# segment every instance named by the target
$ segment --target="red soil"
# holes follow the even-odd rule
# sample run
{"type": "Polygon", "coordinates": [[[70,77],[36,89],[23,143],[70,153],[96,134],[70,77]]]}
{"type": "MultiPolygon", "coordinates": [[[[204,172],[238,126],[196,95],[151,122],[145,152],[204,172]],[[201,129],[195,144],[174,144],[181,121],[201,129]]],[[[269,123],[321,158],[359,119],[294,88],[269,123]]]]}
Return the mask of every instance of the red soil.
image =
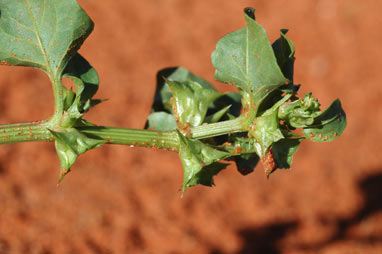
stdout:
{"type": "MultiPolygon", "coordinates": [[[[155,88],[155,77],[157,70],[169,66],[181,65],[212,82],[214,71],[209,59],[216,43],[223,35],[245,25],[241,10],[249,5],[257,8],[257,19],[266,29],[271,40],[277,39],[279,28],[290,28],[289,36],[296,45],[295,81],[302,84],[301,94],[312,91],[324,106],[339,96],[348,116],[348,127],[342,137],[333,142],[319,144],[306,141],[296,154],[292,170],[275,172],[268,181],[260,165],[251,175],[243,177],[232,166],[215,177],[216,188],[197,187],[190,189],[181,199],[179,190],[182,179],[181,165],[176,153],[113,145],[107,145],[82,155],[62,184],[56,188],[59,164],[52,143],[30,143],[0,146],[0,253],[353,253],[382,253],[382,161],[381,157],[382,123],[382,91],[380,87],[382,59],[381,43],[382,38],[380,13],[382,2],[377,0],[362,1],[350,0],[285,1],[167,0],[121,0],[107,1],[79,0],[81,4],[96,23],[95,30],[80,51],[100,73],[101,85],[97,97],[110,99],[88,113],[87,119],[101,125],[142,128],[149,111],[155,88]]],[[[0,124],[30,121],[47,117],[52,113],[53,101],[47,77],[38,70],[0,66],[0,124]]],[[[229,86],[214,83],[223,90],[229,86]]]]}

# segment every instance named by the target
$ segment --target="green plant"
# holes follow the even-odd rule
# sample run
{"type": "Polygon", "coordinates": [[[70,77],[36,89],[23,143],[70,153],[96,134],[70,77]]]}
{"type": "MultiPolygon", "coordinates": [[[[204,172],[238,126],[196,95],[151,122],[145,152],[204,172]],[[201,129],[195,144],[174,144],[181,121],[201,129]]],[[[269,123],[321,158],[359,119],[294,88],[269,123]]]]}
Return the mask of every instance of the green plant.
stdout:
{"type": "Polygon", "coordinates": [[[212,55],[212,62],[216,69],[215,78],[219,81],[237,86],[239,93],[219,93],[206,81],[181,67],[164,69],[158,73],[158,81],[153,106],[144,130],[98,126],[85,120],[84,115],[88,110],[103,101],[93,98],[98,88],[99,80],[95,69],[77,51],[93,29],[93,22],[74,0],[0,0],[0,60],[3,65],[34,67],[44,71],[52,82],[55,104],[55,112],[49,119],[28,123],[0,125],[0,144],[35,141],[53,141],[61,163],[60,181],[66,175],[80,154],[104,144],[120,144],[151,147],[179,152],[184,171],[183,191],[197,184],[211,186],[215,175],[233,161],[241,174],[249,174],[260,160],[267,175],[278,169],[290,168],[292,157],[302,140],[307,139],[318,142],[332,141],[341,135],[346,126],[346,117],[339,100],[335,100],[325,111],[321,111],[319,102],[309,93],[299,99],[296,94],[300,86],[293,83],[294,47],[285,30],[281,30],[280,38],[271,45],[263,28],[255,20],[253,8],[245,8],[244,13],[247,26],[222,37],[212,55]],[[76,91],[62,86],[62,77],[72,79],[76,91]]]}

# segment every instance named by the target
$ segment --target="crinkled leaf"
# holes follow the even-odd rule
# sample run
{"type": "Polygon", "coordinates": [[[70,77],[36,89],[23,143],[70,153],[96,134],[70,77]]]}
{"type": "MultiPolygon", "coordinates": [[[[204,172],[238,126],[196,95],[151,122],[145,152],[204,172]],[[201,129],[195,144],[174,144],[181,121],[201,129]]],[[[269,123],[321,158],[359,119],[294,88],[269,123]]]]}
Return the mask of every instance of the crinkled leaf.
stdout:
{"type": "Polygon", "coordinates": [[[326,142],[331,141],[339,137],[343,132],[347,125],[346,116],[344,111],[339,100],[333,101],[329,107],[323,112],[318,116],[314,118],[314,121],[311,127],[304,128],[303,132],[306,138],[316,142],[326,142]]]}
{"type": "Polygon", "coordinates": [[[266,114],[256,118],[254,124],[255,130],[251,133],[255,142],[256,147],[257,147],[256,151],[260,158],[262,158],[265,156],[268,149],[272,144],[272,143],[276,142],[284,137],[279,127],[279,121],[277,115],[277,110],[273,110],[266,113],[266,114]]]}
{"type": "Polygon", "coordinates": [[[288,81],[282,73],[277,63],[277,61],[264,29],[254,20],[254,9],[250,8],[246,8],[244,12],[247,26],[241,29],[231,33],[225,36],[217,43],[216,48],[212,55],[212,62],[216,69],[215,78],[222,82],[234,85],[240,89],[242,93],[249,94],[251,100],[255,102],[255,107],[272,91],[288,81]]]}
{"type": "Polygon", "coordinates": [[[153,130],[162,131],[173,130],[177,129],[177,124],[175,119],[173,115],[165,112],[154,112],[149,115],[146,128],[153,129],[153,130]]]}
{"type": "Polygon", "coordinates": [[[281,29],[280,32],[280,38],[275,41],[272,45],[273,50],[277,60],[277,62],[283,74],[289,81],[293,82],[293,67],[295,58],[294,57],[295,50],[293,42],[285,35],[289,31],[286,29],[281,29]]]}
{"type": "Polygon", "coordinates": [[[79,155],[89,150],[100,146],[106,141],[97,139],[90,138],[73,128],[70,131],[63,133],[61,132],[51,131],[52,135],[55,137],[56,141],[55,140],[56,151],[60,160],[62,172],[60,176],[60,180],[62,180],[66,174],[67,174],[79,155]]]}
{"type": "Polygon", "coordinates": [[[289,125],[295,128],[306,127],[312,125],[314,121],[315,117],[321,114],[320,109],[319,110],[320,105],[317,100],[313,97],[311,93],[307,93],[303,99],[291,101],[292,102],[287,102],[280,106],[278,114],[279,118],[284,121],[289,125]]]}
{"type": "Polygon", "coordinates": [[[182,164],[184,172],[184,179],[182,189],[184,191],[188,188],[193,186],[197,184],[201,184],[211,186],[213,182],[213,176],[223,169],[227,164],[217,163],[218,160],[225,158],[229,154],[226,152],[220,151],[209,146],[210,145],[205,144],[198,140],[192,140],[188,139],[178,132],[180,141],[180,145],[179,154],[182,164]]]}
{"type": "Polygon", "coordinates": [[[213,89],[212,85],[203,79],[197,76],[190,72],[184,67],[173,67],[171,68],[166,68],[159,71],[157,75],[157,85],[151,112],[157,112],[164,111],[170,113],[172,112],[172,108],[170,102],[172,95],[168,87],[167,80],[172,81],[180,82],[184,82],[189,80],[198,82],[200,84],[204,87],[208,89],[213,89]]]}
{"type": "Polygon", "coordinates": [[[193,127],[201,125],[203,122],[207,112],[209,104],[217,98],[223,94],[217,92],[212,88],[208,88],[195,81],[189,80],[181,82],[171,81],[167,81],[170,90],[173,96],[172,101],[173,110],[176,119],[180,126],[188,124],[193,127]]]}
{"type": "Polygon", "coordinates": [[[0,3],[0,63],[7,65],[18,65],[35,67],[43,70],[52,78],[58,78],[71,58],[78,50],[93,28],[93,23],[86,13],[82,9],[75,0],[12,0],[2,0],[0,3]]]}
{"type": "Polygon", "coordinates": [[[293,155],[297,150],[298,147],[302,140],[303,139],[281,139],[273,144],[272,147],[272,152],[278,168],[283,169],[291,168],[289,167],[291,166],[293,159],[293,155]]]}

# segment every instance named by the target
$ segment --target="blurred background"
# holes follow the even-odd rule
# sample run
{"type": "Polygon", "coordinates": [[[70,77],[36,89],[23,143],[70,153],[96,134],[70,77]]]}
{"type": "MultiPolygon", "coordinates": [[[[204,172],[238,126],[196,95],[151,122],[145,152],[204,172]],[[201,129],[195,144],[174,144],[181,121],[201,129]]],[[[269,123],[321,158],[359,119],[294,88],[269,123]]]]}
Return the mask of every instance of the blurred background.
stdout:
{"type": "MultiPolygon", "coordinates": [[[[131,148],[127,146],[106,145],[81,156],[61,185],[57,187],[59,163],[52,143],[33,143],[2,145],[0,151],[0,253],[223,253],[382,253],[382,101],[381,79],[382,53],[380,49],[382,20],[380,13],[382,2],[377,0],[313,0],[309,1],[261,0],[246,1],[205,0],[121,0],[107,1],[79,0],[80,4],[95,22],[95,29],[79,52],[99,71],[101,82],[97,97],[110,99],[88,112],[86,119],[101,125],[143,128],[150,109],[155,89],[156,72],[165,67],[181,65],[210,81],[221,91],[233,88],[213,81],[214,70],[209,59],[217,41],[224,35],[245,25],[242,9],[248,6],[256,8],[256,20],[265,27],[272,42],[278,37],[280,28],[287,28],[296,48],[295,82],[302,84],[299,95],[312,91],[324,107],[339,96],[347,114],[348,126],[342,137],[331,143],[313,143],[305,140],[295,156],[292,170],[275,172],[267,181],[261,166],[248,176],[241,176],[232,166],[224,170],[215,178],[216,187],[210,188],[200,186],[192,188],[181,199],[182,168],[176,153],[145,148],[131,148]]],[[[53,113],[53,97],[48,78],[43,73],[33,69],[0,66],[0,124],[23,122],[45,118],[53,113]]]]}

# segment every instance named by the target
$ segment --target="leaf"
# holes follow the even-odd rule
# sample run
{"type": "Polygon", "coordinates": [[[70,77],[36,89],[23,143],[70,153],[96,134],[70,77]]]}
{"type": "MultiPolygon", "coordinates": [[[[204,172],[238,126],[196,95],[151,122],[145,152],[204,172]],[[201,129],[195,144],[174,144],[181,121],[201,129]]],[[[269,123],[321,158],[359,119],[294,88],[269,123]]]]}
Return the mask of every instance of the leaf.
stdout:
{"type": "Polygon", "coordinates": [[[232,84],[239,88],[242,94],[246,92],[257,105],[272,91],[288,81],[283,75],[277,63],[277,61],[264,29],[254,20],[254,8],[246,8],[244,13],[247,26],[241,29],[231,33],[225,36],[217,43],[216,48],[212,55],[212,63],[216,69],[215,74],[215,78],[220,81],[225,83],[232,84]]]}
{"type": "Polygon", "coordinates": [[[276,142],[284,137],[279,127],[279,123],[277,115],[277,110],[267,111],[266,114],[256,118],[254,125],[254,129],[251,133],[252,137],[256,141],[257,145],[257,149],[256,151],[260,158],[265,157],[269,147],[275,142],[276,142]]]}
{"type": "Polygon", "coordinates": [[[98,100],[90,100],[96,93],[98,89],[99,85],[99,78],[97,72],[81,55],[77,53],[69,62],[64,72],[63,76],[71,79],[75,84],[77,89],[82,92],[77,91],[77,96],[79,96],[79,101],[78,108],[81,113],[86,112],[89,108],[89,104],[97,104],[98,100]]]}
{"type": "Polygon", "coordinates": [[[84,11],[80,7],[75,0],[10,0],[2,0],[0,4],[0,60],[1,64],[10,65],[32,66],[45,71],[51,79],[58,79],[70,59],[74,55],[91,32],[93,28],[93,23],[84,11]]]}
{"type": "Polygon", "coordinates": [[[306,138],[316,142],[328,142],[333,140],[339,137],[343,132],[347,125],[346,116],[344,111],[339,100],[337,99],[331,103],[331,104],[326,110],[316,117],[314,119],[312,126],[304,128],[303,131],[304,135],[306,138]]]}
{"type": "Polygon", "coordinates": [[[83,114],[93,106],[103,101],[104,100],[97,100],[91,99],[98,90],[99,80],[98,75],[96,71],[81,55],[77,53],[70,61],[67,66],[62,77],[66,77],[72,80],[74,84],[76,89],[76,94],[71,90],[64,88],[64,107],[65,113],[61,121],[61,127],[75,127],[77,122],[83,115],[83,114]]]}
{"type": "Polygon", "coordinates": [[[227,113],[228,113],[236,117],[240,116],[240,111],[242,107],[241,102],[242,97],[239,93],[233,92],[228,92],[230,93],[225,93],[221,96],[214,100],[209,106],[207,114],[210,115],[222,110],[229,106],[229,109],[227,113]]]}
{"type": "Polygon", "coordinates": [[[182,82],[189,81],[189,80],[198,82],[200,84],[204,87],[208,89],[214,89],[211,84],[199,77],[190,72],[184,67],[170,67],[172,68],[167,68],[160,70],[157,74],[157,83],[156,90],[152,107],[152,112],[156,112],[163,111],[170,113],[172,112],[170,101],[172,95],[168,87],[167,80],[171,81],[182,82]]]}
{"type": "Polygon", "coordinates": [[[178,132],[180,143],[179,155],[181,160],[184,172],[184,179],[182,188],[183,192],[188,188],[196,185],[197,184],[201,184],[211,186],[213,183],[213,176],[222,170],[228,164],[217,163],[217,161],[226,157],[230,154],[229,153],[217,150],[205,144],[198,140],[192,140],[188,139],[178,132]]]}
{"type": "MultiPolygon", "coordinates": [[[[214,185],[213,177],[218,174],[218,173],[229,165],[230,164],[216,162],[204,167],[196,174],[190,179],[186,186],[186,188],[194,186],[198,184],[204,185],[210,187],[214,185]]],[[[185,191],[185,190],[186,189],[182,190],[185,191]]]]}
{"type": "Polygon", "coordinates": [[[293,101],[287,102],[279,107],[278,115],[280,119],[284,121],[290,126],[296,128],[307,127],[313,124],[315,117],[321,114],[320,109],[319,110],[320,105],[318,101],[313,97],[311,93],[307,93],[303,99],[297,99],[293,101]]]}
{"type": "Polygon", "coordinates": [[[278,168],[283,169],[291,168],[290,167],[291,165],[293,160],[293,156],[302,140],[303,139],[282,139],[277,142],[275,142],[272,146],[272,151],[278,168]]]}
{"type": "Polygon", "coordinates": [[[232,105],[229,105],[224,108],[218,111],[213,114],[206,117],[205,120],[206,123],[214,123],[219,122],[219,121],[229,110],[231,106],[232,105]]]}
{"type": "Polygon", "coordinates": [[[208,88],[195,81],[190,80],[181,82],[171,81],[167,81],[170,90],[173,96],[172,101],[173,111],[176,119],[180,127],[187,125],[189,125],[193,127],[201,125],[203,122],[207,112],[209,104],[218,97],[222,95],[222,94],[215,91],[212,87],[208,88]]]}
{"type": "MultiPolygon", "coordinates": [[[[216,95],[218,94],[211,84],[199,77],[190,72],[186,69],[182,67],[177,67],[173,68],[167,68],[162,70],[158,72],[157,77],[157,85],[151,112],[164,112],[174,115],[170,99],[174,96],[170,91],[168,84],[169,82],[185,84],[188,82],[197,84],[199,85],[190,85],[188,91],[188,95],[186,95],[181,92],[181,97],[186,98],[190,98],[193,102],[190,104],[195,105],[196,101],[202,99],[197,96],[192,94],[195,88],[198,91],[208,91],[204,92],[205,96],[208,93],[216,95]],[[195,87],[199,86],[199,88],[195,87]]],[[[199,123],[200,119],[204,119],[205,114],[205,104],[203,101],[203,106],[198,109],[194,106],[190,106],[194,108],[189,108],[187,111],[194,112],[197,119],[190,117],[189,119],[185,119],[185,114],[182,118],[181,122],[186,121],[195,122],[199,123]],[[204,114],[204,116],[199,114],[204,114]]],[[[150,126],[149,122],[146,122],[145,128],[151,127],[150,126]]],[[[161,126],[156,125],[155,128],[156,129],[161,126]]],[[[216,98],[215,95],[209,99],[216,98]]],[[[184,109],[183,105],[181,110],[184,109]]]]}
{"type": "Polygon", "coordinates": [[[275,41],[272,45],[273,50],[277,60],[277,62],[283,74],[289,81],[293,82],[293,72],[294,72],[293,68],[295,59],[294,56],[295,50],[293,42],[285,35],[289,31],[286,29],[281,29],[280,32],[280,38],[275,41]]]}
{"type": "Polygon", "coordinates": [[[175,119],[173,115],[165,112],[154,112],[149,115],[147,122],[148,125],[146,127],[154,130],[161,131],[173,130],[177,129],[177,124],[175,119]]]}
{"type": "Polygon", "coordinates": [[[50,131],[55,138],[56,139],[55,143],[56,151],[60,160],[62,172],[59,179],[61,181],[69,171],[71,167],[75,162],[78,156],[86,151],[100,146],[106,141],[97,139],[90,138],[73,128],[69,131],[64,133],[62,132],[50,131]]]}

